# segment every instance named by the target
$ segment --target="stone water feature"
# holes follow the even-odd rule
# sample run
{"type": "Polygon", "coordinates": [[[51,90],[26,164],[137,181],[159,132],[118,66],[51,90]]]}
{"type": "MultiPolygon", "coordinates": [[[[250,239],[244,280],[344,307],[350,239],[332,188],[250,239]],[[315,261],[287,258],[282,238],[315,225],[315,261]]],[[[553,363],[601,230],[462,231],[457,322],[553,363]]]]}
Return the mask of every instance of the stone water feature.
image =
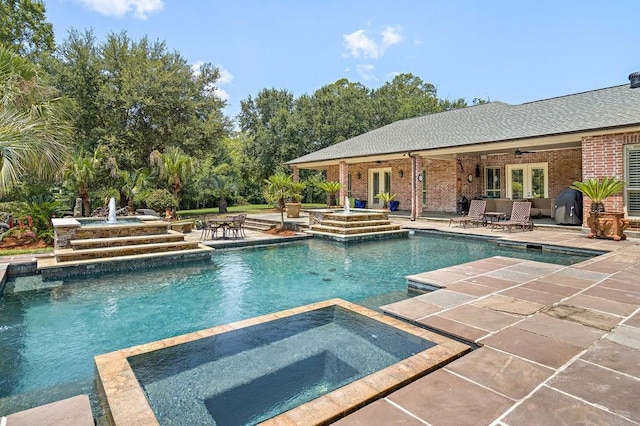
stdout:
{"type": "Polygon", "coordinates": [[[393,224],[388,217],[388,211],[384,210],[358,209],[350,209],[349,199],[345,198],[344,208],[340,210],[331,209],[313,210],[309,211],[309,221],[310,229],[306,232],[315,236],[342,242],[360,241],[374,239],[401,238],[409,236],[409,231],[401,228],[399,224],[393,224]]]}
{"type": "Polygon", "coordinates": [[[169,229],[170,224],[153,216],[139,216],[115,218],[115,201],[112,197],[109,204],[109,215],[107,219],[95,218],[52,218],[54,229],[54,257],[42,258],[37,261],[37,270],[46,278],[55,278],[73,275],[112,270],[131,269],[185,261],[209,259],[213,250],[199,241],[187,241],[184,234],[169,229]]]}

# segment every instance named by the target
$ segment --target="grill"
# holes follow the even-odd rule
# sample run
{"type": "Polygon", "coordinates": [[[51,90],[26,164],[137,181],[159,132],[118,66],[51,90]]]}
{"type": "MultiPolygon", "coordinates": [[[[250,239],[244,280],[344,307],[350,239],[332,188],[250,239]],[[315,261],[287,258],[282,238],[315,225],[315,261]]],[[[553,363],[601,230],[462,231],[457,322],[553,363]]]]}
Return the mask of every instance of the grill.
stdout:
{"type": "Polygon", "coordinates": [[[556,224],[581,225],[583,221],[583,197],[581,192],[570,188],[568,188],[561,191],[555,199],[555,206],[554,219],[556,224]]]}

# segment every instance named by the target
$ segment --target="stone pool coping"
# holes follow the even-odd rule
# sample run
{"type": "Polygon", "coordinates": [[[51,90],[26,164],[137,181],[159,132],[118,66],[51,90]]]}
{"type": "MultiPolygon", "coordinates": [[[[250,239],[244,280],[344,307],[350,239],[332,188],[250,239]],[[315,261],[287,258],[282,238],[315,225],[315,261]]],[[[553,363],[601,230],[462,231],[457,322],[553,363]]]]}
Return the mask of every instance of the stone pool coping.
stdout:
{"type": "Polygon", "coordinates": [[[469,346],[457,341],[361,306],[339,299],[332,299],[198,331],[100,355],[94,358],[97,372],[96,383],[106,416],[110,424],[156,425],[158,422],[130,365],[126,358],[145,353],[290,316],[309,311],[332,306],[339,306],[432,342],[436,345],[412,356],[268,420],[263,424],[276,425],[301,424],[326,424],[337,420],[397,390],[460,357],[471,350],[469,346]]]}

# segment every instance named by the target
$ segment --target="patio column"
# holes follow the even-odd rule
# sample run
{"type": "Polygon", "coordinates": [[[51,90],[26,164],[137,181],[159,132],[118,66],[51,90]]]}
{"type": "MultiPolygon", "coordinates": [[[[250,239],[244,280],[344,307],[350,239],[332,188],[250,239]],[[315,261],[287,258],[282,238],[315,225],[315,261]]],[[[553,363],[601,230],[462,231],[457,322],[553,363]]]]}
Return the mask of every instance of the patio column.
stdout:
{"type": "Polygon", "coordinates": [[[299,170],[296,166],[292,166],[292,169],[293,181],[297,183],[298,181],[299,183],[299,170]]]}
{"type": "Polygon", "coordinates": [[[342,188],[340,189],[339,196],[337,203],[339,205],[343,205],[346,194],[347,196],[348,174],[348,167],[346,161],[341,161],[339,164],[339,181],[342,185],[342,188]]]}
{"type": "Polygon", "coordinates": [[[419,176],[421,176],[421,162],[419,157],[415,154],[407,153],[411,159],[411,213],[410,220],[415,221],[418,216],[419,218],[422,207],[421,200],[422,191],[421,193],[421,183],[419,180],[419,176]]]}

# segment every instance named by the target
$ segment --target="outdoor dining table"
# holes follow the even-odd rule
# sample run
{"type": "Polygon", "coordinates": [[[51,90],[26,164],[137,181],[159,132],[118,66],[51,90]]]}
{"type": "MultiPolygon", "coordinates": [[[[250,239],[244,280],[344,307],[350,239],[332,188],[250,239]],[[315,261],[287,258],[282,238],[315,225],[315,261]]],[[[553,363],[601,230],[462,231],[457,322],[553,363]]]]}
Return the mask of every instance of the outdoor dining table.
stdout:
{"type": "Polygon", "coordinates": [[[502,212],[486,212],[483,214],[485,226],[489,225],[492,230],[497,223],[501,220],[506,218],[506,214],[502,212]]]}
{"type": "Polygon", "coordinates": [[[233,217],[215,217],[217,218],[212,218],[208,219],[208,223],[209,225],[216,224],[218,228],[222,228],[222,237],[219,239],[228,239],[227,234],[226,236],[227,227],[231,224],[233,223],[233,217]]]}

